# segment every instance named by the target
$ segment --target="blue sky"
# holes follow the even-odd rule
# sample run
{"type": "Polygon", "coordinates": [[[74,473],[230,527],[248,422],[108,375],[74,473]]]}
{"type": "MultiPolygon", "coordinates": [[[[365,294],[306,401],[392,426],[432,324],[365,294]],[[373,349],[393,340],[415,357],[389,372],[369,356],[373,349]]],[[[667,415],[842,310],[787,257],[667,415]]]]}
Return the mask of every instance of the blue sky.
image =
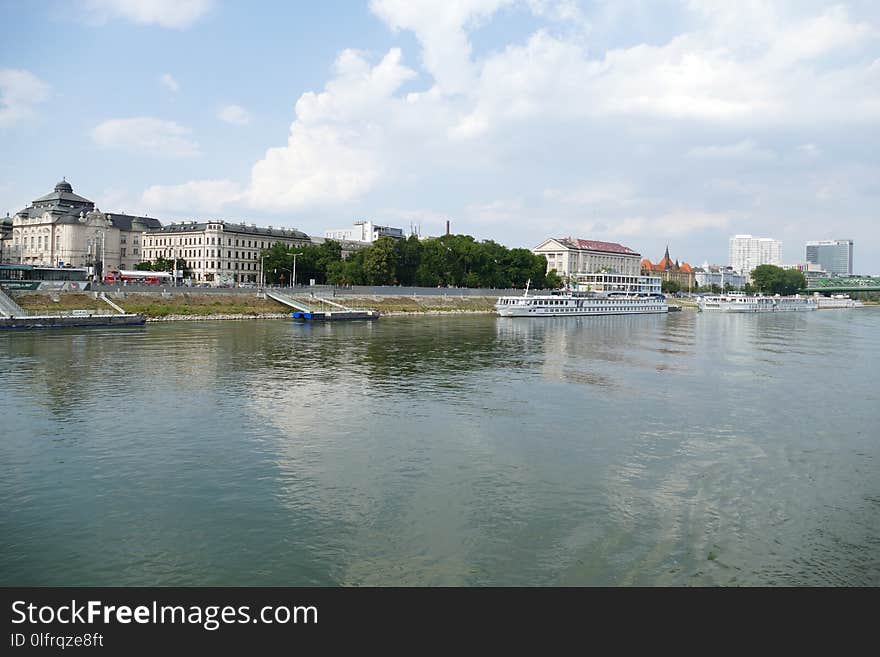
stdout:
{"type": "Polygon", "coordinates": [[[534,246],[550,235],[619,241],[657,261],[668,242],[672,256],[695,263],[726,262],[728,237],[741,232],[781,239],[785,262],[802,262],[804,240],[852,237],[857,271],[880,274],[880,9],[875,2],[797,2],[490,0],[243,3],[223,0],[99,0],[28,2],[0,0],[0,20],[5,27],[0,59],[0,208],[13,213],[66,177],[100,208],[177,220],[214,217],[296,227],[314,234],[364,218],[438,235],[449,218],[454,230],[516,246],[534,246]]]}

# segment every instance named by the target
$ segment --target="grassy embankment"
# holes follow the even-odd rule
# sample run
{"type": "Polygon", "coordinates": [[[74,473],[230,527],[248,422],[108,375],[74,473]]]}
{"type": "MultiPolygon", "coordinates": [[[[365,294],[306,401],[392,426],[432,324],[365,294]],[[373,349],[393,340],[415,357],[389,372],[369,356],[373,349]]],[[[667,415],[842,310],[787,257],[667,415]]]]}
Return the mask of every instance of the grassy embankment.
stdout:
{"type": "MultiPolygon", "coordinates": [[[[256,295],[177,293],[166,299],[158,293],[129,293],[122,299],[110,298],[129,313],[141,313],[150,318],[163,318],[171,316],[192,316],[229,315],[252,316],[268,314],[289,313],[291,309],[270,299],[260,299],[256,295]]],[[[376,309],[384,314],[397,313],[478,312],[492,311],[495,298],[439,296],[336,297],[335,302],[352,307],[376,309]]],[[[86,309],[113,313],[112,309],[102,301],[93,298],[91,294],[69,293],[48,294],[42,293],[16,293],[14,299],[23,309],[32,314],[52,314],[78,309],[86,309]]]]}

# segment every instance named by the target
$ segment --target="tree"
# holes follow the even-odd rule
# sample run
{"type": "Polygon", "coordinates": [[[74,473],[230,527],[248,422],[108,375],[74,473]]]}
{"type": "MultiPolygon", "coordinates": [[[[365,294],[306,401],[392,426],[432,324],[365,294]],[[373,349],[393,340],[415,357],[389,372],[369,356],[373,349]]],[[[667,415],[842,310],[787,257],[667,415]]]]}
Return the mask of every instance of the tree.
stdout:
{"type": "Polygon", "coordinates": [[[380,238],[365,251],[363,266],[365,276],[369,285],[389,285],[395,283],[395,274],[396,264],[394,240],[390,237],[385,236],[380,238]]]}
{"type": "Polygon", "coordinates": [[[416,235],[411,235],[408,239],[395,241],[395,276],[400,285],[411,286],[416,283],[416,274],[423,250],[422,243],[416,235]]]}
{"type": "Polygon", "coordinates": [[[783,284],[784,269],[773,265],[760,265],[751,272],[751,278],[754,285],[761,293],[773,295],[778,293],[783,284]]]}
{"type": "Polygon", "coordinates": [[[780,294],[789,295],[795,294],[806,287],[806,282],[805,275],[800,270],[789,269],[791,270],[785,270],[783,276],[783,290],[780,294]]]}
{"type": "Polygon", "coordinates": [[[762,293],[773,295],[777,294],[784,295],[791,295],[806,287],[806,281],[803,273],[797,270],[786,270],[773,265],[761,265],[752,270],[751,277],[755,287],[762,293]]]}
{"type": "Polygon", "coordinates": [[[557,289],[563,286],[563,281],[561,277],[557,273],[556,269],[551,269],[545,276],[545,284],[546,288],[557,289]]]}
{"type": "Polygon", "coordinates": [[[674,294],[680,292],[681,288],[680,284],[676,281],[664,280],[661,283],[661,291],[666,294],[674,294]]]}

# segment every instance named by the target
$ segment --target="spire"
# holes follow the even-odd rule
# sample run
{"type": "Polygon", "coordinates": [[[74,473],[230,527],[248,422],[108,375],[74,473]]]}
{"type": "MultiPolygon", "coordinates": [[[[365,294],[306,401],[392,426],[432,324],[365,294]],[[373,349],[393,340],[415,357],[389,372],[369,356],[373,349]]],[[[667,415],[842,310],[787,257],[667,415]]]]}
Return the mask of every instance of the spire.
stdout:
{"type": "Polygon", "coordinates": [[[667,243],[664,257],[666,260],[670,260],[670,257],[668,248],[668,244],[667,243]]]}

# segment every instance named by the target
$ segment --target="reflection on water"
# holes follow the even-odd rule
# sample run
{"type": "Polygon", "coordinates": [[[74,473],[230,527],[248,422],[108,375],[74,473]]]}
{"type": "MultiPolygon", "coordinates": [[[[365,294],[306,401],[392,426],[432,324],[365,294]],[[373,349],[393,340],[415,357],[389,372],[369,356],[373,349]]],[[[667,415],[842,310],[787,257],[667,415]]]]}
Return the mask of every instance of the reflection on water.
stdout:
{"type": "Polygon", "coordinates": [[[647,584],[880,584],[880,486],[874,425],[878,396],[880,311],[865,310],[760,316],[693,314],[526,319],[465,316],[383,319],[379,322],[314,325],[273,322],[168,324],[129,329],[0,333],[0,584],[322,585],[647,584]]]}

